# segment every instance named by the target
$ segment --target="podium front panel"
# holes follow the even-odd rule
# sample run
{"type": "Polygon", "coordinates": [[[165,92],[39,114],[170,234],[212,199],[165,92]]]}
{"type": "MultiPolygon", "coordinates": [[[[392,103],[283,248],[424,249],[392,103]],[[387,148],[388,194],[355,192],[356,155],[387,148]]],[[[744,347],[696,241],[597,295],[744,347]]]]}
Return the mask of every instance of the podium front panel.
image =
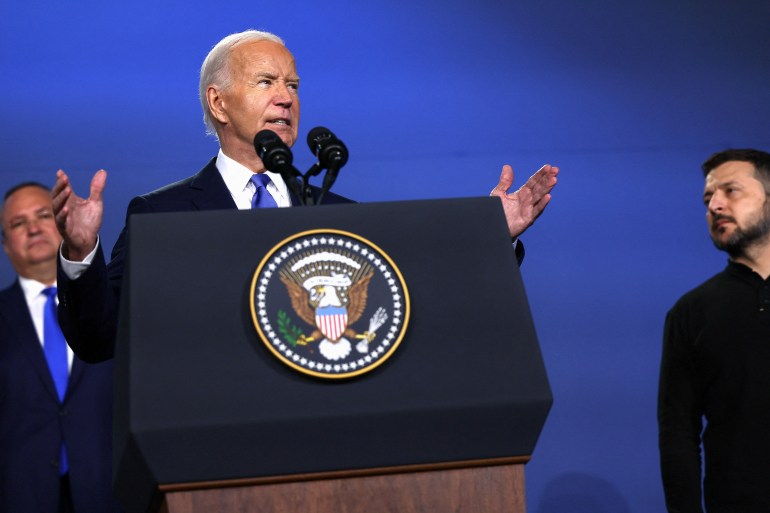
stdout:
{"type": "Polygon", "coordinates": [[[118,494],[144,498],[156,484],[219,480],[531,455],[552,400],[519,269],[498,200],[494,197],[274,209],[135,215],[129,221],[129,249],[117,351],[116,468],[118,494]],[[370,373],[343,380],[325,380],[302,374],[279,361],[260,340],[250,315],[249,290],[257,265],[277,243],[299,232],[315,229],[345,230],[365,238],[386,252],[401,271],[411,298],[411,315],[405,336],[392,357],[370,373]]]}

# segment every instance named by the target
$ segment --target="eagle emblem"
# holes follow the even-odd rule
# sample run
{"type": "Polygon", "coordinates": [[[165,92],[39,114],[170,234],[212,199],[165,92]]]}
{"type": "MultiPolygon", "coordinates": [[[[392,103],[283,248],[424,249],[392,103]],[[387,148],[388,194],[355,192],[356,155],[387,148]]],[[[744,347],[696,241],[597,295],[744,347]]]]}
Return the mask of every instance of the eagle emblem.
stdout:
{"type": "Polygon", "coordinates": [[[315,328],[309,336],[302,335],[296,342],[303,345],[318,341],[318,348],[322,356],[332,361],[347,357],[352,347],[349,338],[358,338],[370,341],[375,337],[371,330],[360,334],[350,327],[360,319],[366,307],[368,287],[374,272],[366,262],[360,263],[343,252],[320,251],[311,253],[292,262],[280,271],[280,280],[286,287],[293,309],[302,320],[315,328]]]}
{"type": "Polygon", "coordinates": [[[323,377],[346,377],[359,374],[377,366],[390,356],[402,339],[408,318],[408,296],[405,283],[394,263],[377,247],[354,234],[332,230],[316,230],[298,235],[277,246],[260,264],[252,284],[252,311],[257,329],[272,352],[291,366],[304,372],[323,377]]]}

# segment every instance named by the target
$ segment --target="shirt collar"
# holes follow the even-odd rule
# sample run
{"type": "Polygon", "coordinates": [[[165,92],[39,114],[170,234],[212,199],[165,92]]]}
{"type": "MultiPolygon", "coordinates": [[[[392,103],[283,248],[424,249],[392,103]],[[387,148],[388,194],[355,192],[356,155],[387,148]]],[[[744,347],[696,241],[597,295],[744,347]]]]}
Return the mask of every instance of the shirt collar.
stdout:
{"type": "Polygon", "coordinates": [[[726,271],[738,277],[751,281],[765,283],[766,281],[770,281],[770,277],[768,280],[764,280],[760,275],[747,265],[737,262],[729,258],[726,271]]]}
{"type": "Polygon", "coordinates": [[[19,275],[18,279],[26,300],[28,304],[36,300],[43,290],[52,286],[56,287],[56,282],[52,285],[46,285],[33,279],[23,277],[19,275]]]}
{"type": "MultiPolygon", "coordinates": [[[[222,177],[230,193],[235,197],[243,193],[245,189],[249,186],[249,181],[253,173],[251,170],[224,154],[220,147],[216,162],[216,166],[222,177]]],[[[291,202],[287,187],[280,174],[265,170],[265,172],[270,178],[278,193],[286,205],[290,205],[291,202]]]]}

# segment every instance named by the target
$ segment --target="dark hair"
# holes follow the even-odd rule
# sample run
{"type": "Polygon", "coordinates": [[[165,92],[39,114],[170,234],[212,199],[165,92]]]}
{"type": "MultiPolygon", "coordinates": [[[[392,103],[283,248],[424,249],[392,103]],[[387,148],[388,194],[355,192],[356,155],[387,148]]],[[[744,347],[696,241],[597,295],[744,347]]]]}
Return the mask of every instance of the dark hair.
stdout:
{"type": "Polygon", "coordinates": [[[761,150],[749,149],[728,149],[711,155],[701,166],[705,177],[714,169],[727,162],[734,161],[747,162],[753,165],[755,170],[754,175],[762,184],[765,191],[766,195],[770,196],[770,154],[761,150]]]}
{"type": "Polygon", "coordinates": [[[709,157],[701,166],[705,177],[714,169],[727,162],[734,161],[738,161],[751,163],[754,167],[757,178],[765,184],[765,189],[770,189],[770,154],[763,151],[752,149],[729,149],[716,153],[709,157]]]}
{"type": "Polygon", "coordinates": [[[24,182],[16,185],[10,188],[5,194],[3,200],[5,201],[13,194],[17,191],[23,188],[28,187],[37,187],[45,190],[51,192],[50,188],[38,182],[30,181],[28,182],[24,182]]]}

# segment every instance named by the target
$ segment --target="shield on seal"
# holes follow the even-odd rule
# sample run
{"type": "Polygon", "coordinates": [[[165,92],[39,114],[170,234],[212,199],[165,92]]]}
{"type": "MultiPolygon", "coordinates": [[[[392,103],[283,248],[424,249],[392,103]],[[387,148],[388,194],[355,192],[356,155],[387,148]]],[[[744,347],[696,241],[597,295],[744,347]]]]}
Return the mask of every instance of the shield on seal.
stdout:
{"type": "Polygon", "coordinates": [[[315,319],[316,325],[319,330],[328,340],[333,342],[338,340],[342,335],[346,329],[348,320],[347,310],[345,307],[329,306],[317,308],[315,312],[315,319]]]}

